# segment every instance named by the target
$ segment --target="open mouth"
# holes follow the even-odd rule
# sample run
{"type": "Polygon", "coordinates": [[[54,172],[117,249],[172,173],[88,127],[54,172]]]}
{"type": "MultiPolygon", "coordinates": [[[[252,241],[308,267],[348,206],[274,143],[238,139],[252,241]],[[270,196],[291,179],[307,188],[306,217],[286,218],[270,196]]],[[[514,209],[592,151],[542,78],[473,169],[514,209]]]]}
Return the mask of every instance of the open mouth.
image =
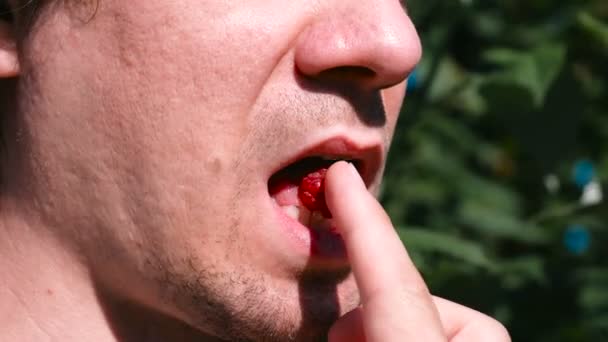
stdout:
{"type": "Polygon", "coordinates": [[[309,258],[308,261],[320,267],[342,267],[348,264],[346,247],[330,211],[325,202],[325,173],[330,166],[339,161],[349,162],[354,165],[368,189],[374,187],[381,173],[384,150],[381,140],[366,138],[353,139],[347,136],[336,135],[314,144],[308,144],[277,156],[276,160],[268,160],[272,165],[269,171],[267,184],[269,199],[273,206],[278,226],[292,242],[293,251],[298,251],[309,258]]]}
{"type": "Polygon", "coordinates": [[[269,180],[268,187],[269,194],[274,201],[287,216],[299,222],[303,225],[315,231],[326,231],[335,232],[331,218],[331,213],[325,204],[324,187],[324,179],[326,170],[334,163],[341,160],[351,162],[361,172],[363,165],[362,160],[344,158],[335,156],[321,156],[310,156],[299,160],[276,172],[269,180]]]}

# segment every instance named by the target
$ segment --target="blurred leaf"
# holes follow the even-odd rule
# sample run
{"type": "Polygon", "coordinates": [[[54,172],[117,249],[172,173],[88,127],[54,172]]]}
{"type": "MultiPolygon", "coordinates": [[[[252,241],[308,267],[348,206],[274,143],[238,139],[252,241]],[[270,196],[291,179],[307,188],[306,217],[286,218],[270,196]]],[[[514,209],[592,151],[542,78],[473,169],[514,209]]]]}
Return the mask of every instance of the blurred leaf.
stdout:
{"type": "Polygon", "coordinates": [[[579,300],[581,306],[588,310],[596,311],[601,310],[608,310],[608,293],[606,290],[606,286],[600,286],[594,284],[583,287],[581,290],[579,300]]]}
{"type": "Polygon", "coordinates": [[[462,85],[467,79],[467,75],[457,63],[452,58],[443,58],[440,63],[435,80],[432,84],[429,93],[429,99],[432,101],[439,101],[451,95],[454,90],[462,85]]]}
{"type": "Polygon", "coordinates": [[[517,219],[511,215],[496,210],[482,203],[475,201],[466,201],[460,208],[460,218],[463,223],[480,232],[496,238],[505,238],[527,243],[544,244],[550,241],[548,234],[541,227],[533,225],[517,219]]]}
{"type": "Polygon", "coordinates": [[[598,50],[602,51],[606,55],[608,55],[608,24],[603,22],[602,22],[589,13],[585,12],[578,13],[577,21],[580,27],[583,31],[589,38],[593,44],[598,44],[598,50]]]}
{"type": "Polygon", "coordinates": [[[500,67],[500,71],[488,78],[485,84],[481,87],[480,92],[495,109],[501,111],[515,111],[519,114],[524,114],[542,106],[546,95],[550,87],[563,67],[565,61],[566,51],[565,46],[558,44],[551,44],[545,43],[528,52],[524,52],[510,49],[498,48],[490,50],[484,53],[485,60],[500,67]]]}
{"type": "Polygon", "coordinates": [[[457,184],[461,199],[466,204],[483,206],[479,210],[494,212],[499,211],[506,215],[515,216],[520,214],[520,200],[515,192],[506,187],[479,177],[467,176],[462,178],[460,182],[457,184]]]}
{"type": "Polygon", "coordinates": [[[549,89],[564,66],[566,55],[566,46],[558,43],[547,43],[541,45],[532,51],[532,55],[536,69],[536,75],[538,84],[537,95],[541,98],[538,102],[542,102],[549,89]]]}
{"type": "Polygon", "coordinates": [[[405,228],[398,228],[397,231],[399,235],[409,249],[420,251],[433,252],[444,254],[464,260],[474,265],[489,268],[493,268],[494,264],[485,254],[481,246],[473,242],[449,235],[427,230],[420,228],[414,228],[409,227],[405,228]]]}

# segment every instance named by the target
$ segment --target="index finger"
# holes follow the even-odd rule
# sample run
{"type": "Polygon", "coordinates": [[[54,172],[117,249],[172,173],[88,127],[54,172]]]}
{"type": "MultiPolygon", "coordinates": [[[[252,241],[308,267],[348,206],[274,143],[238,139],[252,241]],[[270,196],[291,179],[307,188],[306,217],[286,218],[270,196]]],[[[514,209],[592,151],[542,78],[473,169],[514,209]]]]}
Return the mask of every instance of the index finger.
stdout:
{"type": "Polygon", "coordinates": [[[325,192],[326,200],[338,230],[343,237],[351,266],[360,292],[364,312],[370,310],[380,310],[377,314],[399,318],[400,329],[416,329],[408,331],[401,331],[401,339],[406,335],[420,338],[420,332],[431,328],[438,333],[442,329],[437,311],[427,287],[408,254],[392,225],[390,219],[382,207],[367,189],[353,165],[345,162],[338,162],[331,166],[326,175],[325,192]]]}

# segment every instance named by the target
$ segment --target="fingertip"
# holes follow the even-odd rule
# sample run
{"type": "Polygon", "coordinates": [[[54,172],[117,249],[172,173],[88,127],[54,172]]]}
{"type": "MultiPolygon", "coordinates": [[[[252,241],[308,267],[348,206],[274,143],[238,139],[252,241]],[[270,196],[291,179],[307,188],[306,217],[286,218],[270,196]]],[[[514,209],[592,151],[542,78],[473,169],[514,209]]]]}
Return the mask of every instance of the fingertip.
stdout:
{"type": "Polygon", "coordinates": [[[330,172],[331,173],[336,173],[341,174],[342,177],[353,178],[360,178],[360,177],[357,170],[353,164],[349,162],[345,161],[338,161],[333,164],[330,167],[328,171],[328,176],[330,172]]]}
{"type": "Polygon", "coordinates": [[[344,193],[344,190],[349,190],[354,187],[359,188],[366,188],[356,168],[352,163],[344,161],[338,161],[329,168],[326,175],[326,187],[325,192],[330,194],[330,196],[339,195],[344,193]]]}
{"type": "Polygon", "coordinates": [[[337,230],[344,236],[357,229],[367,221],[371,224],[373,220],[382,217],[386,215],[380,205],[370,192],[353,164],[341,161],[332,165],[327,172],[325,182],[325,193],[326,203],[332,215],[337,230]]]}
{"type": "Polygon", "coordinates": [[[367,190],[358,172],[352,163],[344,161],[340,161],[333,164],[327,171],[325,182],[325,190],[326,202],[330,211],[334,217],[343,209],[338,207],[347,199],[353,199],[353,191],[358,191],[367,190]]]}

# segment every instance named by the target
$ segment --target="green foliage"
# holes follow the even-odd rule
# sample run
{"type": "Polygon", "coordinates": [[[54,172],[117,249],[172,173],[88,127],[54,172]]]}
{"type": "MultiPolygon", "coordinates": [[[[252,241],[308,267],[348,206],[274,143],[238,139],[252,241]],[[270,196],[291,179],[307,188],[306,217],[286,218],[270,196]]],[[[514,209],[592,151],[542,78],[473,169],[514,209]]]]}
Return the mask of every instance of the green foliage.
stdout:
{"type": "Polygon", "coordinates": [[[606,204],[580,200],[583,192],[573,171],[578,160],[590,160],[595,167],[594,182],[601,184],[608,182],[608,106],[608,3],[604,0],[519,0],[506,2],[473,0],[430,0],[409,3],[411,14],[419,30],[425,48],[423,60],[417,70],[418,86],[410,90],[390,156],[382,199],[407,247],[434,293],[471,306],[499,319],[508,327],[515,341],[608,341],[608,209],[606,204]],[[571,239],[581,231],[569,227],[580,225],[590,238],[590,247],[579,250],[572,243],[586,241],[584,235],[571,239]]]}

